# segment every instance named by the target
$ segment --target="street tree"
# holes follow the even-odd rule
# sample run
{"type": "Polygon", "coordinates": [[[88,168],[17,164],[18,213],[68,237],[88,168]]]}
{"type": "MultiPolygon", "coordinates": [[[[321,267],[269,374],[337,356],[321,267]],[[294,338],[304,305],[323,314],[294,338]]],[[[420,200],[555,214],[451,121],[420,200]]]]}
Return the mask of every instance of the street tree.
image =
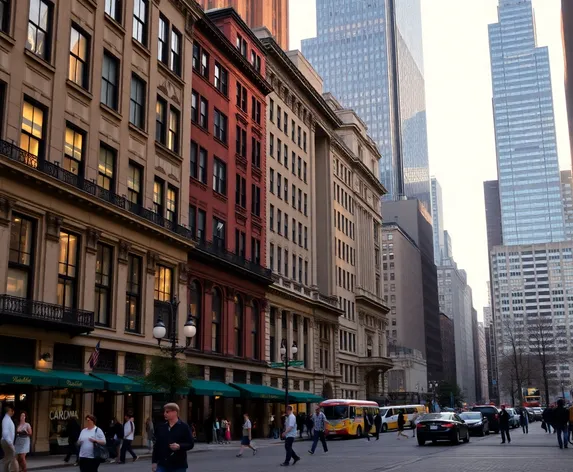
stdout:
{"type": "Polygon", "coordinates": [[[188,389],[189,385],[189,373],[185,365],[181,363],[177,359],[173,359],[168,356],[156,356],[152,358],[149,371],[145,378],[145,382],[155,390],[159,392],[169,394],[169,401],[175,401],[176,391],[188,389]]]}

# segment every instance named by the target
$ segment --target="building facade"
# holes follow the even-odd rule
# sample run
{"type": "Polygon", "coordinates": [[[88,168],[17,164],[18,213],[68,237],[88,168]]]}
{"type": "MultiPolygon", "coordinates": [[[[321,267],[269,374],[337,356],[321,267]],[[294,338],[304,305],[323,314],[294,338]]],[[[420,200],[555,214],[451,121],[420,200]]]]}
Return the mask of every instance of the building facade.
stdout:
{"type": "Polygon", "coordinates": [[[442,191],[441,186],[436,178],[432,176],[431,181],[431,199],[432,207],[431,207],[433,235],[434,253],[434,259],[436,266],[440,265],[441,261],[444,256],[444,247],[445,243],[444,238],[444,223],[443,208],[442,191]]]}
{"type": "Polygon", "coordinates": [[[573,145],[573,5],[567,0],[561,0],[562,20],[562,30],[565,66],[565,87],[567,107],[570,141],[571,145],[573,145]]]}
{"type": "MultiPolygon", "coordinates": [[[[202,14],[193,2],[149,2],[148,9],[109,7],[116,4],[102,1],[60,3],[13,1],[3,11],[1,41],[5,59],[0,67],[1,101],[0,192],[0,318],[3,326],[0,342],[0,403],[14,402],[17,411],[27,410],[33,430],[31,450],[36,453],[59,453],[66,418],[94,413],[102,425],[129,412],[136,417],[136,442],[141,440],[144,419],[160,411],[162,400],[131,378],[145,375],[151,357],[160,354],[152,334],[155,323],[177,296],[176,322],[181,333],[187,318],[187,260],[196,245],[188,229],[189,163],[191,89],[192,47],[192,26],[202,14]],[[171,53],[163,56],[155,39],[160,27],[171,53]],[[156,119],[155,101],[168,104],[161,121],[156,119]],[[100,350],[93,369],[87,362],[98,344],[100,350]]],[[[187,415],[186,402],[181,402],[182,412],[187,415]]]]}
{"type": "Polygon", "coordinates": [[[198,3],[206,10],[232,7],[248,25],[252,29],[263,27],[267,28],[283,50],[288,50],[289,46],[289,4],[288,0],[198,0],[198,3]]]}
{"type": "Polygon", "coordinates": [[[388,0],[373,2],[334,0],[318,0],[316,4],[317,10],[317,37],[302,41],[302,51],[325,81],[325,89],[338,97],[343,106],[353,108],[369,127],[369,131],[382,156],[380,167],[380,179],[388,192],[385,199],[394,200],[405,195],[423,202],[427,210],[431,211],[426,122],[425,87],[423,64],[421,13],[419,0],[400,1],[388,0]]]}
{"type": "Polygon", "coordinates": [[[444,312],[440,312],[440,327],[442,347],[442,358],[444,373],[443,380],[452,385],[457,385],[457,377],[455,341],[454,326],[454,320],[447,316],[444,312]]]}
{"type": "Polygon", "coordinates": [[[572,174],[570,170],[560,171],[561,179],[561,188],[562,200],[565,222],[565,227],[566,239],[573,239],[573,187],[572,174]]]}
{"type": "Polygon", "coordinates": [[[479,369],[480,367],[479,375],[480,389],[481,397],[479,394],[476,401],[486,403],[490,403],[490,396],[488,382],[488,371],[489,373],[487,350],[485,330],[484,322],[478,322],[478,335],[479,357],[479,369]]]}

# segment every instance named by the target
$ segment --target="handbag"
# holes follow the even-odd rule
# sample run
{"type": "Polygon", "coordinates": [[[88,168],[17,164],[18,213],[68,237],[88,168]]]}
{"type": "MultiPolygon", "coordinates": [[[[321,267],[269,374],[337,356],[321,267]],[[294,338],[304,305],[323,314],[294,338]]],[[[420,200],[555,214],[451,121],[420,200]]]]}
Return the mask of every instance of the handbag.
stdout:
{"type": "Polygon", "coordinates": [[[542,421],[541,428],[545,430],[546,431],[547,431],[547,427],[545,421],[542,421]]]}
{"type": "MultiPolygon", "coordinates": [[[[109,452],[106,446],[93,442],[93,447],[94,459],[98,460],[100,462],[106,462],[109,458],[109,452]]],[[[96,434],[98,429],[96,426],[96,434]]]]}

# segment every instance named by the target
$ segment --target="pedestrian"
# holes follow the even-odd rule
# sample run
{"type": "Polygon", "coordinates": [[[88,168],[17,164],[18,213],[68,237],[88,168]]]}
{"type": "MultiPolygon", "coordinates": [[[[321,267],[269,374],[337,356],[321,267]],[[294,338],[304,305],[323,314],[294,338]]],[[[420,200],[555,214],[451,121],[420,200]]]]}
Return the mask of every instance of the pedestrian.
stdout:
{"type": "Polygon", "coordinates": [[[398,433],[397,438],[399,441],[400,437],[403,437],[407,439],[410,438],[404,433],[405,421],[404,412],[403,410],[399,410],[398,419],[397,418],[398,428],[398,433]]]}
{"type": "Polygon", "coordinates": [[[27,472],[26,456],[30,451],[30,439],[32,435],[32,430],[31,426],[27,421],[27,415],[25,411],[20,413],[19,423],[16,429],[16,435],[14,444],[18,462],[21,472],[27,472]]]}
{"type": "Polygon", "coordinates": [[[289,466],[292,457],[294,466],[300,459],[300,458],[293,449],[293,444],[295,439],[297,435],[297,425],[296,418],[293,412],[292,406],[288,405],[286,410],[285,429],[282,435],[285,439],[285,446],[286,454],[285,461],[279,465],[284,466],[289,466]]]}
{"type": "Polygon", "coordinates": [[[230,444],[232,436],[231,432],[232,430],[232,422],[227,420],[227,426],[226,437],[225,435],[226,442],[230,444]]]}
{"type": "Polygon", "coordinates": [[[508,443],[511,443],[511,439],[510,435],[509,426],[510,417],[509,413],[506,409],[505,405],[501,405],[501,411],[499,415],[499,421],[502,441],[502,445],[506,443],[506,437],[508,443]]]}
{"type": "Polygon", "coordinates": [[[81,432],[81,428],[76,418],[72,417],[68,419],[66,426],[66,433],[68,436],[68,451],[64,459],[64,462],[68,463],[72,455],[76,455],[75,465],[79,465],[79,451],[77,445],[78,440],[81,432]]]}
{"type": "Polygon", "coordinates": [[[221,444],[220,425],[220,420],[219,418],[215,418],[215,420],[213,428],[213,433],[217,444],[221,444]]]}
{"type": "Polygon", "coordinates": [[[124,418],[125,420],[123,427],[123,442],[121,447],[120,458],[120,463],[123,464],[125,463],[126,453],[129,452],[134,462],[138,460],[138,457],[132,448],[132,444],[134,437],[135,427],[133,418],[131,414],[126,414],[124,418]]]}
{"type": "Polygon", "coordinates": [[[78,440],[78,444],[80,448],[79,457],[79,462],[80,472],[97,472],[100,463],[99,459],[95,458],[94,449],[94,444],[98,444],[104,446],[106,445],[105,435],[101,429],[97,427],[97,421],[95,416],[89,414],[85,416],[86,426],[81,432],[78,440]]]}
{"type": "Polygon", "coordinates": [[[228,424],[227,420],[223,417],[220,422],[220,428],[221,440],[226,443],[227,443],[226,435],[227,433],[228,424]]]}
{"type": "Polygon", "coordinates": [[[240,450],[236,457],[241,457],[245,448],[249,448],[253,451],[253,455],[256,455],[257,449],[251,444],[252,440],[252,425],[248,413],[244,413],[243,418],[244,416],[244,422],[242,430],[242,434],[240,450]]]}
{"type": "Polygon", "coordinates": [[[152,420],[148,417],[145,422],[145,426],[147,445],[149,452],[151,453],[153,449],[154,435],[154,426],[152,420]]]}
{"type": "Polygon", "coordinates": [[[419,415],[417,411],[415,411],[410,419],[412,428],[412,437],[414,438],[416,435],[416,431],[417,421],[419,417],[419,415]]]}
{"type": "Polygon", "coordinates": [[[12,419],[14,412],[13,406],[9,405],[5,407],[5,413],[2,422],[2,434],[0,442],[4,456],[0,462],[0,472],[18,472],[18,465],[16,459],[16,453],[14,444],[16,431],[14,423],[12,419]]]}
{"type": "Polygon", "coordinates": [[[573,433],[573,403],[569,408],[568,413],[569,411],[569,433],[568,440],[571,436],[571,433],[573,433]]]}
{"type": "Polygon", "coordinates": [[[316,449],[319,440],[319,438],[322,444],[324,453],[328,452],[327,444],[325,438],[325,425],[329,423],[324,414],[321,410],[320,406],[316,406],[315,413],[310,418],[312,422],[312,426],[314,433],[313,442],[311,448],[308,452],[313,455],[316,449]]]}
{"type": "Polygon", "coordinates": [[[306,427],[308,439],[313,439],[313,419],[314,415],[307,415],[306,420],[306,427]]]}
{"type": "Polygon", "coordinates": [[[152,472],[185,472],[188,466],[187,459],[187,451],[193,449],[194,445],[194,441],[190,427],[179,418],[179,406],[175,403],[167,403],[163,408],[165,423],[158,424],[155,430],[155,441],[152,456],[152,472]]]}
{"type": "Polygon", "coordinates": [[[110,428],[109,432],[110,444],[109,448],[110,450],[110,458],[116,458],[115,463],[120,463],[120,452],[124,435],[124,428],[122,424],[118,422],[116,418],[112,418],[110,422],[110,428]]]}
{"type": "Polygon", "coordinates": [[[559,399],[557,403],[557,407],[553,410],[553,421],[554,427],[556,431],[558,442],[560,449],[568,448],[568,430],[569,414],[568,410],[564,406],[564,399],[559,399]]]}
{"type": "Polygon", "coordinates": [[[376,440],[379,440],[379,436],[382,425],[382,417],[381,417],[379,409],[378,409],[376,414],[374,418],[374,424],[375,428],[376,440]]]}
{"type": "Polygon", "coordinates": [[[522,408],[521,407],[519,417],[520,415],[520,424],[522,427],[523,434],[528,434],[529,418],[526,408],[522,408]]]}
{"type": "Polygon", "coordinates": [[[214,421],[212,409],[209,409],[209,412],[207,417],[204,422],[204,429],[206,437],[206,441],[208,445],[209,444],[214,441],[213,440],[213,427],[214,421]]]}
{"type": "Polygon", "coordinates": [[[550,434],[551,432],[551,427],[553,423],[553,409],[549,406],[544,409],[544,410],[542,414],[542,418],[544,423],[545,423],[547,433],[550,434]]]}
{"type": "Polygon", "coordinates": [[[371,414],[365,408],[364,411],[364,429],[367,440],[370,441],[370,431],[373,425],[373,419],[371,414]]]}
{"type": "Polygon", "coordinates": [[[305,421],[305,419],[302,413],[300,414],[298,414],[296,418],[297,420],[297,427],[301,440],[303,437],[303,432],[305,421]]]}

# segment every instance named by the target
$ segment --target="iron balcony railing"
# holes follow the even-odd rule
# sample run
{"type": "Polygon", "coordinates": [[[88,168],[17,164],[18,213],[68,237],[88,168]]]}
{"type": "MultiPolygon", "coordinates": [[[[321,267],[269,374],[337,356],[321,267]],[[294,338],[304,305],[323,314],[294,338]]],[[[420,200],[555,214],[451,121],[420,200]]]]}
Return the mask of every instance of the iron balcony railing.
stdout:
{"type": "Polygon", "coordinates": [[[36,301],[10,295],[4,294],[0,296],[0,319],[4,316],[16,317],[28,320],[33,320],[48,323],[53,323],[59,326],[63,324],[73,327],[82,328],[86,331],[90,331],[94,329],[94,313],[88,311],[63,307],[59,305],[36,301]]]}
{"type": "Polygon", "coordinates": [[[57,164],[35,156],[20,148],[14,144],[4,140],[0,140],[0,153],[10,159],[21,163],[42,173],[73,186],[101,200],[127,211],[176,234],[197,244],[198,249],[222,260],[229,262],[258,275],[270,279],[271,271],[261,265],[228,251],[214,243],[197,238],[192,230],[169,220],[142,206],[131,202],[124,196],[118,195],[111,191],[99,186],[94,182],[66,170],[57,164]]]}

